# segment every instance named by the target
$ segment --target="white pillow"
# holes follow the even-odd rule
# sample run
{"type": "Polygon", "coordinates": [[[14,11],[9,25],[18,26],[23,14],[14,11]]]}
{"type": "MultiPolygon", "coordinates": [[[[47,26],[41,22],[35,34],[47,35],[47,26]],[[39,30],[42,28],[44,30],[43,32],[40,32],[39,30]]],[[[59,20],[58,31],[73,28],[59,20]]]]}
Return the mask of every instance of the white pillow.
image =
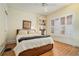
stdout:
{"type": "Polygon", "coordinates": [[[36,34],[36,31],[31,29],[30,31],[29,29],[29,34],[36,34]]]}
{"type": "Polygon", "coordinates": [[[28,34],[28,30],[22,29],[20,30],[19,31],[19,35],[23,35],[28,34]]]}

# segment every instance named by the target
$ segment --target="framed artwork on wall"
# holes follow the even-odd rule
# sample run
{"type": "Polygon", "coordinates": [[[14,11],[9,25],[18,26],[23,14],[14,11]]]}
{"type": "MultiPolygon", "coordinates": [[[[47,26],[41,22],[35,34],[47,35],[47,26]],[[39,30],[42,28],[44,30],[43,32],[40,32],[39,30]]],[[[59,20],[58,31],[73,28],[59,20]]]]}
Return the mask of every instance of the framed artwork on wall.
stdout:
{"type": "Polygon", "coordinates": [[[23,29],[31,29],[31,21],[23,20],[23,29]]]}

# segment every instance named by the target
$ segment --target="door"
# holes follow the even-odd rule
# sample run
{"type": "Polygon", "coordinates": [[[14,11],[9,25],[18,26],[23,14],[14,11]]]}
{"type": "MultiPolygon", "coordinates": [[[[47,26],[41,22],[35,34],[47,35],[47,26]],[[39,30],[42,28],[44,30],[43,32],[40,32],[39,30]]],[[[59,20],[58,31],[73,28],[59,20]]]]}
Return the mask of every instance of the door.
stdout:
{"type": "Polygon", "coordinates": [[[7,19],[7,15],[5,13],[5,5],[4,4],[0,4],[0,53],[1,51],[5,45],[6,41],[6,35],[7,37],[6,32],[7,34],[6,29],[7,27],[6,26],[7,22],[6,24],[7,19]]]}

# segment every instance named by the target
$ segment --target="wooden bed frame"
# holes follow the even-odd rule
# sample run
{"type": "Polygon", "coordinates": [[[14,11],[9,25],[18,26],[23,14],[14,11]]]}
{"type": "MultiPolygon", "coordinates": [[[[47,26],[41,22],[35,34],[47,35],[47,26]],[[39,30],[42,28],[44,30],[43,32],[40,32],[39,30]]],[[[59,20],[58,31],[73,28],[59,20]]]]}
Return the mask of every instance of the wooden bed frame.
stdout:
{"type": "MultiPolygon", "coordinates": [[[[49,44],[47,45],[46,45],[39,47],[31,49],[26,50],[21,52],[20,54],[19,52],[19,56],[38,56],[49,51],[53,49],[53,44],[49,44]]],[[[16,33],[17,35],[20,29],[17,29],[17,33],[16,33]]]]}
{"type": "MultiPolygon", "coordinates": [[[[38,56],[42,54],[45,53],[53,49],[53,44],[48,44],[48,45],[45,45],[40,47],[34,48],[33,49],[29,49],[21,52],[21,53],[19,53],[19,56],[38,56]]],[[[26,30],[31,29],[31,22],[30,21],[23,21],[23,29],[26,29],[26,30]],[[29,25],[29,27],[27,25],[29,25]],[[29,23],[27,24],[27,23],[29,23]]],[[[17,29],[17,31],[16,31],[16,36],[19,32],[21,29],[17,29]]]]}
{"type": "Polygon", "coordinates": [[[53,44],[50,44],[43,46],[31,49],[26,50],[20,53],[19,56],[38,56],[47,52],[53,49],[53,44]]]}

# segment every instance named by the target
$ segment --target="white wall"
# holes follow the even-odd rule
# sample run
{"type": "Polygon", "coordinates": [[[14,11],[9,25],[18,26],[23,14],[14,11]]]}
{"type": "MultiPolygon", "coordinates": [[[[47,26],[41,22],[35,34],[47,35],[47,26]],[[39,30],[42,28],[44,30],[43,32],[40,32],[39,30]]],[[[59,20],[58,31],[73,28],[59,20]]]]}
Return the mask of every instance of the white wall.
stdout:
{"type": "Polygon", "coordinates": [[[8,14],[9,12],[8,17],[8,42],[10,42],[11,43],[16,41],[16,31],[17,29],[21,29],[22,27],[22,21],[25,20],[29,20],[32,22],[31,26],[32,24],[31,28],[36,30],[37,32],[37,26],[38,28],[37,24],[38,26],[37,22],[38,18],[37,18],[39,15],[32,13],[20,10],[12,8],[13,7],[8,7],[8,14]]]}
{"type": "Polygon", "coordinates": [[[1,51],[4,47],[6,42],[7,36],[7,15],[5,14],[5,10],[7,10],[7,8],[6,4],[0,4],[0,53],[1,51]]]}

